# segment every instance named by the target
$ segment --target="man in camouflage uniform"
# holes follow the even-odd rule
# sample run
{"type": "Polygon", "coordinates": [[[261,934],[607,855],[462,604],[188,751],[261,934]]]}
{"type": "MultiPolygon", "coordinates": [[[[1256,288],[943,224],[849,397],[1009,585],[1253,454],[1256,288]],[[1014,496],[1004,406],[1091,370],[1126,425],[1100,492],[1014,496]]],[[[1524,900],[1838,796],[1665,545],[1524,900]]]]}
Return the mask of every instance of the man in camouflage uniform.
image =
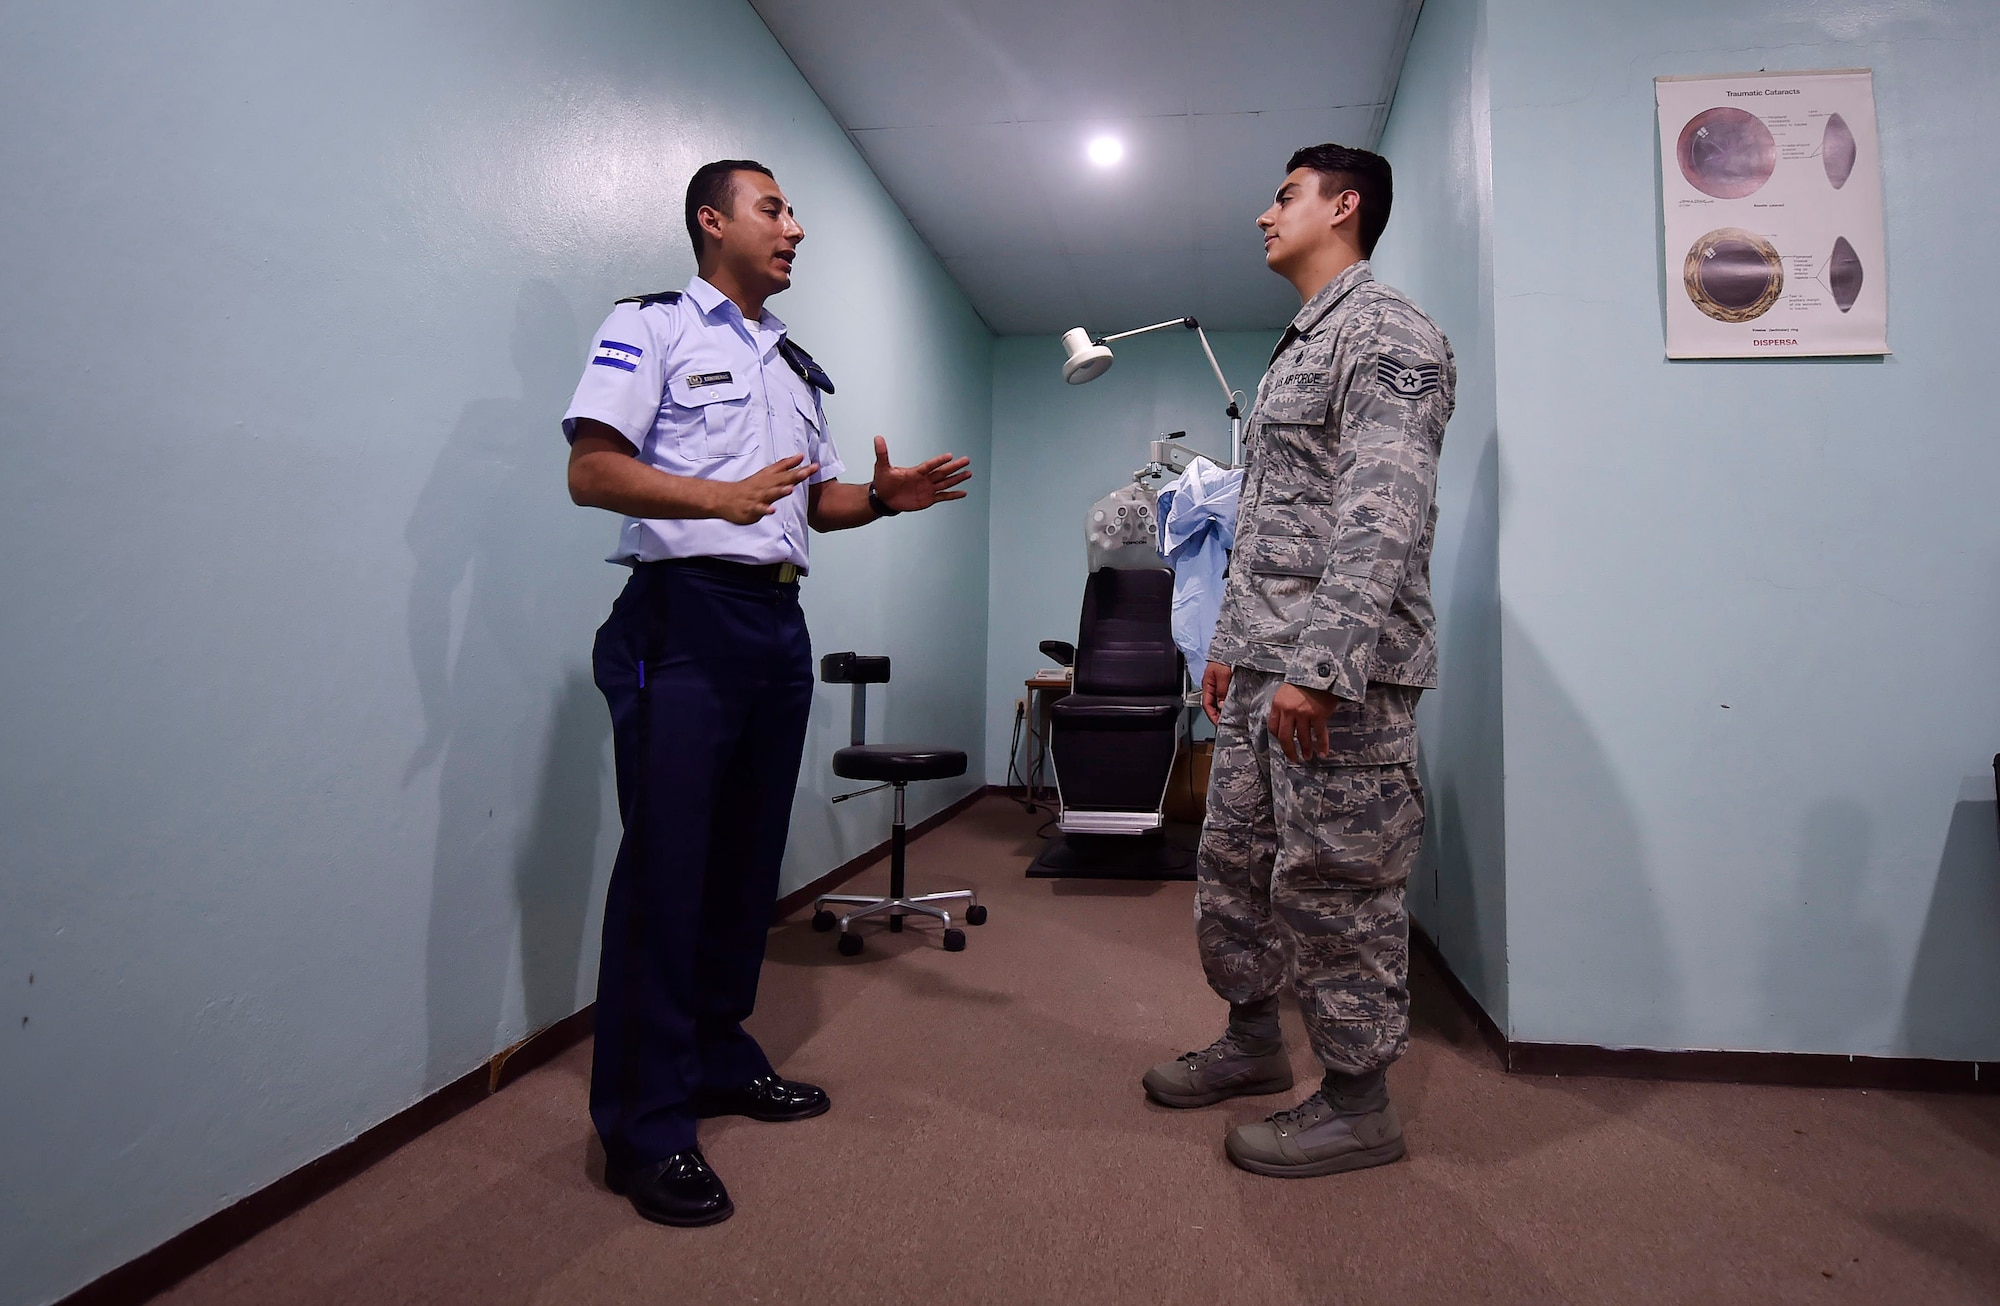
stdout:
{"type": "Polygon", "coordinates": [[[1391,1162],[1405,1153],[1384,1071],[1408,1046],[1408,929],[1403,890],[1421,845],[1425,804],[1416,771],[1415,708],[1422,689],[1435,685],[1436,654],[1428,575],[1437,462],[1456,382],[1452,350],[1435,325],[1400,293],[1373,280],[1366,260],[1389,217],[1392,173],[1380,155],[1328,144],[1298,151],[1273,204],[1260,218],[1268,265],[1294,283],[1303,302],[1260,385],[1246,440],[1247,467],[1227,588],[1203,681],[1203,703],[1218,729],[1198,865],[1197,940],[1208,982],[1231,1005],[1227,1031],[1211,1046],[1157,1066],[1143,1078],[1149,1097],[1180,1108],[1290,1089],[1294,1080],[1278,1034],[1277,997],[1288,972],[1325,1080],[1301,1105],[1230,1132],[1224,1150],[1243,1169],[1284,1177],[1327,1174],[1391,1162]]]}

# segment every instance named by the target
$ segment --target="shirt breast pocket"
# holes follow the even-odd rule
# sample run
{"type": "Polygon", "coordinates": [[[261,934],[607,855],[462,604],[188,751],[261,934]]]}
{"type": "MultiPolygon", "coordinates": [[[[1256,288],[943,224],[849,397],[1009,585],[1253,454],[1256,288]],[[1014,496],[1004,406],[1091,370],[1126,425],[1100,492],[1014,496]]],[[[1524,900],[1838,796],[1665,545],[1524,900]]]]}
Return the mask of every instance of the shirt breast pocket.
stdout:
{"type": "Polygon", "coordinates": [[[703,461],[731,458],[754,451],[756,442],[755,424],[752,420],[749,385],[741,381],[700,374],[672,378],[669,384],[670,395],[676,405],[694,412],[698,419],[684,427],[681,443],[683,453],[692,460],[703,461]]]}

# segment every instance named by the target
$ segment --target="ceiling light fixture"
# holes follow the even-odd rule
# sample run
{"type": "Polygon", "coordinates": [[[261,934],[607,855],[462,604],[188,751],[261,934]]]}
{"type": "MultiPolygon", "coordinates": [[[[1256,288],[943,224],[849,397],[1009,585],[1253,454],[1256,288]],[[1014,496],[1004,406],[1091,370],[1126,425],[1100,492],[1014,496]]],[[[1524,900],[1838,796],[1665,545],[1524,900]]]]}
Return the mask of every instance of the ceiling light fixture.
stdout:
{"type": "Polygon", "coordinates": [[[1086,148],[1087,155],[1091,162],[1101,167],[1109,167],[1118,163],[1124,155],[1124,144],[1115,136],[1101,135],[1091,139],[1086,148]]]}

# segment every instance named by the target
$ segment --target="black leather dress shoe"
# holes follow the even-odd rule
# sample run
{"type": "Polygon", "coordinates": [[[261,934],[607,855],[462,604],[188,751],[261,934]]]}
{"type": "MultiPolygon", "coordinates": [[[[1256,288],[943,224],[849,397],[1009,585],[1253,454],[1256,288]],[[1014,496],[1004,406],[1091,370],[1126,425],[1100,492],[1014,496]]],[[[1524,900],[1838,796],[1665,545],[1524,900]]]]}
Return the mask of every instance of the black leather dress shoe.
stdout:
{"type": "Polygon", "coordinates": [[[659,1162],[633,1167],[618,1166],[607,1160],[606,1183],[612,1192],[628,1197],[636,1212],[651,1222],[680,1227],[694,1227],[715,1224],[730,1217],[735,1209],[720,1178],[709,1168],[699,1148],[690,1148],[659,1162]]]}
{"type": "Polygon", "coordinates": [[[825,1113],[831,1106],[827,1094],[817,1086],[783,1079],[775,1074],[767,1074],[733,1090],[705,1092],[697,1095],[694,1105],[698,1116],[705,1118],[726,1115],[739,1115],[766,1122],[786,1122],[806,1119],[825,1113]]]}

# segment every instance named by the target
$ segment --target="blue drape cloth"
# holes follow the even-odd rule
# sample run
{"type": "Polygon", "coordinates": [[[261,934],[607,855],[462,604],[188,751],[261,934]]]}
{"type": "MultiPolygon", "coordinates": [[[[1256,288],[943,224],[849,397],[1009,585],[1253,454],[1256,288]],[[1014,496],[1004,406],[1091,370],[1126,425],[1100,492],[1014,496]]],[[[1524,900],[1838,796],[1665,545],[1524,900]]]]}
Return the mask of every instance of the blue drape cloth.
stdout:
{"type": "Polygon", "coordinates": [[[1172,628],[1174,641],[1186,656],[1193,674],[1199,680],[1223,599],[1229,551],[1232,547],[1243,471],[1223,468],[1205,458],[1197,458],[1187,471],[1161,491],[1157,499],[1161,552],[1175,568],[1172,628]]]}

